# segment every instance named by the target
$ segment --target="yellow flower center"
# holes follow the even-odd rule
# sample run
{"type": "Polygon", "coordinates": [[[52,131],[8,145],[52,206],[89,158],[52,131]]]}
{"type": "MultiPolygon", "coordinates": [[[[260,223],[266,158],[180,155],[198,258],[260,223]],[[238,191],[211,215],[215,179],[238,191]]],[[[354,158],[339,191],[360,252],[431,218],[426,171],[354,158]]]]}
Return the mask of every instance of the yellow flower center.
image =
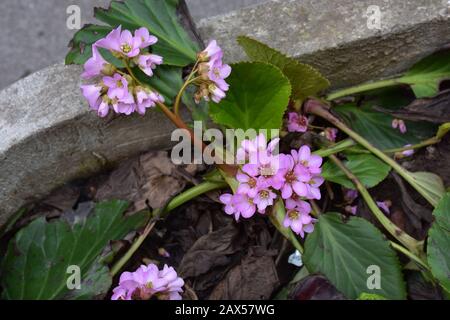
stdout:
{"type": "Polygon", "coordinates": [[[124,52],[126,54],[130,52],[131,51],[131,47],[130,45],[125,43],[126,44],[122,44],[121,47],[122,52],[124,52]]]}
{"type": "Polygon", "coordinates": [[[292,210],[288,212],[288,217],[292,220],[297,220],[299,218],[299,214],[298,211],[294,210],[292,210]]]}

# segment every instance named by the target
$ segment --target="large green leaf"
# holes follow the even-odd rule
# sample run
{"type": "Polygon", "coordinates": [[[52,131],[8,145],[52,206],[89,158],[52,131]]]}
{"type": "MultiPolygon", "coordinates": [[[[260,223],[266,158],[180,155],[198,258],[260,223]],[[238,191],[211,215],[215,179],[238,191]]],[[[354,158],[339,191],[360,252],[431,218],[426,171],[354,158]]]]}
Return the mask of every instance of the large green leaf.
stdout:
{"type": "Polygon", "coordinates": [[[366,105],[359,107],[352,104],[346,104],[332,109],[337,112],[351,128],[365,138],[375,146],[381,149],[386,149],[399,148],[409,144],[416,144],[434,135],[436,129],[434,125],[423,122],[418,122],[404,121],[407,127],[407,131],[404,135],[397,129],[392,129],[392,124],[393,116],[375,111],[370,106],[366,105]]]}
{"type": "MultiPolygon", "coordinates": [[[[370,188],[375,186],[385,179],[389,173],[391,167],[372,155],[364,154],[362,155],[347,155],[348,161],[345,162],[346,167],[355,174],[364,185],[365,187],[370,188]]],[[[323,166],[322,174],[325,179],[342,185],[350,189],[355,189],[354,185],[340,169],[331,161],[327,161],[323,166]]]]}
{"type": "Polygon", "coordinates": [[[409,84],[414,92],[417,98],[421,98],[433,96],[437,94],[439,90],[439,85],[441,81],[450,78],[450,50],[444,50],[436,53],[425,58],[413,66],[406,74],[399,78],[398,82],[409,84]]]}
{"type": "Polygon", "coordinates": [[[353,217],[344,222],[342,216],[337,213],[328,213],[320,216],[314,232],[308,236],[305,245],[304,261],[309,271],[322,273],[342,292],[349,298],[356,299],[363,293],[377,294],[390,299],[405,299],[406,293],[398,258],[380,231],[367,221],[361,218],[353,217]],[[380,268],[381,289],[369,289],[367,283],[368,279],[371,275],[368,271],[369,266],[376,266],[380,268]]]}
{"type": "Polygon", "coordinates": [[[124,201],[111,201],[92,206],[83,205],[73,214],[55,221],[48,222],[43,218],[39,218],[18,232],[14,238],[10,241],[6,255],[2,265],[2,275],[1,280],[4,298],[18,300],[26,299],[35,300],[41,300],[60,299],[69,297],[73,299],[86,299],[95,297],[106,293],[112,281],[107,267],[102,264],[102,253],[110,241],[124,238],[128,233],[141,227],[145,222],[148,215],[141,213],[133,215],[127,218],[123,214],[129,205],[124,201]],[[79,267],[81,271],[81,290],[70,291],[66,285],[68,277],[67,268],[74,265],[79,267]]]}
{"type": "Polygon", "coordinates": [[[304,100],[310,96],[315,96],[321,91],[327,88],[330,84],[328,80],[320,74],[321,73],[309,65],[303,64],[292,58],[290,58],[278,51],[258,41],[248,37],[240,36],[238,38],[238,42],[243,48],[247,55],[254,61],[266,62],[277,66],[285,75],[290,80],[292,87],[292,100],[304,100]]]}
{"type": "Polygon", "coordinates": [[[427,249],[428,261],[434,276],[445,289],[450,293],[450,216],[450,193],[447,193],[442,199],[436,208],[433,213],[435,220],[429,232],[429,235],[427,249]]]}
{"type": "Polygon", "coordinates": [[[244,129],[279,129],[282,124],[282,119],[290,98],[291,88],[289,81],[276,66],[260,62],[251,63],[245,62],[232,65],[233,70],[230,76],[227,80],[230,84],[230,88],[225,99],[218,104],[211,103],[210,112],[213,119],[216,123],[235,129],[239,128],[244,129]]]}
{"type": "Polygon", "coordinates": [[[126,0],[123,2],[113,1],[109,9],[96,8],[95,13],[95,17],[100,21],[105,23],[110,26],[103,26],[89,25],[78,31],[71,42],[72,48],[66,58],[66,64],[83,64],[91,55],[91,47],[94,42],[108,34],[112,29],[120,25],[125,29],[133,31],[141,27],[145,27],[159,39],[158,43],[152,47],[154,53],[158,54],[164,57],[164,64],[176,66],[185,66],[196,61],[196,55],[199,50],[197,44],[193,41],[182,27],[178,20],[176,12],[179,0],[126,0]]]}

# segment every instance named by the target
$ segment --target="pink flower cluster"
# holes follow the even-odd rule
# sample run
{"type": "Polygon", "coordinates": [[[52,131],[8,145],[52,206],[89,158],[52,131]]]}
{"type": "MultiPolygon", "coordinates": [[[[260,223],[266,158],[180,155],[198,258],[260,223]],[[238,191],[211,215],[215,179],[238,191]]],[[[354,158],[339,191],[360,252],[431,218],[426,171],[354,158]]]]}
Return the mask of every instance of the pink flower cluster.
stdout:
{"type": "Polygon", "coordinates": [[[198,72],[201,82],[198,90],[195,95],[195,100],[198,104],[202,98],[209,102],[211,100],[218,104],[226,95],[226,93],[229,89],[229,85],[225,80],[231,73],[231,67],[228,65],[223,63],[223,50],[218,46],[217,41],[213,40],[208,45],[203,51],[198,54],[198,59],[200,63],[198,67],[198,72]]]}
{"type": "Polygon", "coordinates": [[[294,232],[304,237],[304,233],[311,233],[314,229],[315,220],[310,215],[312,206],[304,200],[321,198],[320,187],[324,180],[321,176],[322,157],[312,154],[309,146],[303,146],[298,150],[292,150],[290,154],[275,154],[275,150],[280,139],[274,139],[268,145],[264,135],[260,134],[255,140],[244,140],[236,155],[238,162],[245,162],[235,177],[239,183],[235,194],[224,194],[219,198],[225,206],[225,213],[234,216],[237,221],[241,217],[250,218],[257,212],[263,215],[269,207],[274,205],[277,198],[283,199],[287,212],[283,223],[286,228],[290,227],[294,232]]]}
{"type": "Polygon", "coordinates": [[[117,58],[130,67],[137,66],[148,76],[152,76],[156,66],[162,64],[163,58],[157,55],[149,53],[147,48],[159,41],[156,37],[151,35],[146,28],[141,28],[135,31],[134,35],[128,30],[122,30],[120,25],[119,27],[92,45],[92,57],[85,63],[82,77],[87,80],[93,79],[94,83],[81,85],[81,89],[83,94],[88,101],[91,108],[97,112],[100,117],[105,117],[111,109],[118,114],[122,114],[129,115],[135,112],[144,115],[147,108],[155,107],[158,102],[164,102],[164,98],[157,92],[141,86],[133,80],[126,70],[119,70],[104,59],[100,53],[99,48],[107,49],[117,58]]]}
{"type": "Polygon", "coordinates": [[[147,265],[149,266],[142,265],[134,272],[123,272],[120,277],[119,286],[113,289],[112,300],[148,300],[155,297],[161,300],[181,300],[182,287],[184,286],[184,282],[182,278],[179,277],[174,269],[165,265],[162,270],[159,270],[157,266],[153,264],[147,265]]]}

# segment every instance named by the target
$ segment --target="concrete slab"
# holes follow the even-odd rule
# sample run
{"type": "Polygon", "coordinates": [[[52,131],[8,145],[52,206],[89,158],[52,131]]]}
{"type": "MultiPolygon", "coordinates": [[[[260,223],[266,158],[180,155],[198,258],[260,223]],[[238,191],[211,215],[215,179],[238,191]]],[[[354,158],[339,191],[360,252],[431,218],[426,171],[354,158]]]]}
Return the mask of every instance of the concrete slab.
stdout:
{"type": "Polygon", "coordinates": [[[225,48],[225,56],[229,62],[239,61],[247,58],[236,42],[236,37],[240,35],[250,36],[320,69],[331,81],[334,85],[339,87],[393,74],[404,70],[420,58],[450,43],[450,10],[447,0],[341,0],[337,1],[317,0],[273,0],[260,5],[251,7],[217,17],[201,20],[197,26],[203,39],[214,38],[225,48]]]}

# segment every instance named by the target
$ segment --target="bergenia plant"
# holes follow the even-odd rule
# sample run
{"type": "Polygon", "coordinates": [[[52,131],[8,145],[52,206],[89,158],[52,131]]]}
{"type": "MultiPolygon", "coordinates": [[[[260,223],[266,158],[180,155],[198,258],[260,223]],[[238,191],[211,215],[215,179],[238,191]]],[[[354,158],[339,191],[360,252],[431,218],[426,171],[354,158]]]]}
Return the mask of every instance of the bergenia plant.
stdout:
{"type": "MultiPolygon", "coordinates": [[[[195,278],[176,273],[177,263],[171,266],[154,261],[130,264],[147,238],[153,233],[159,220],[178,218],[168,212],[201,195],[207,194],[222,206],[223,214],[232,217],[237,225],[261,218],[285,241],[284,245],[277,248],[279,260],[292,253],[298,260],[292,282],[279,287],[278,298],[295,297],[296,284],[320,272],[345,298],[407,299],[408,293],[405,283],[406,270],[416,273],[444,296],[450,293],[450,250],[450,198],[440,177],[433,173],[408,170],[399,162],[416,157],[420,149],[440,143],[450,128],[450,123],[435,124],[402,116],[401,105],[385,107],[387,86],[402,96],[402,90],[411,90],[417,99],[433,97],[439,93],[439,83],[450,76],[450,55],[444,51],[426,58],[398,77],[334,91],[328,80],[314,68],[287,56],[254,39],[243,36],[236,39],[248,56],[248,61],[228,64],[227,50],[213,38],[203,45],[192,39],[176,17],[177,1],[167,1],[165,6],[156,5],[156,0],[125,0],[124,4],[114,1],[108,11],[99,11],[98,18],[108,26],[87,26],[74,37],[66,62],[83,65],[81,92],[88,108],[106,123],[113,117],[145,117],[150,112],[160,112],[189,138],[192,148],[211,155],[208,172],[199,183],[173,198],[164,206],[125,218],[121,216],[125,208],[113,209],[122,203],[100,203],[96,219],[118,223],[119,232],[106,234],[102,248],[111,240],[123,239],[131,231],[139,231],[132,244],[121,249],[108,270],[108,282],[97,294],[116,300],[180,299],[192,296],[195,278]],[[405,207],[408,202],[402,221],[411,218],[415,224],[399,223],[398,211],[405,207]],[[390,187],[407,194],[402,197],[379,191],[390,187]],[[212,127],[216,139],[205,139],[203,133],[212,127]],[[427,210],[422,219],[417,219],[417,207],[427,210]],[[204,130],[193,130],[199,124],[204,130]],[[224,134],[231,129],[234,135],[224,134]],[[218,139],[219,132],[226,138],[218,139]]],[[[4,260],[5,275],[17,280],[14,268],[19,262],[12,244],[4,260]]],[[[64,289],[55,292],[39,293],[41,298],[59,298],[68,296],[64,289]]],[[[8,299],[17,296],[9,279],[2,282],[8,299]]],[[[91,261],[82,269],[93,273],[95,255],[85,259],[81,261],[91,261]]],[[[22,236],[34,230],[23,229],[14,241],[20,248],[22,236]]],[[[83,298],[94,298],[94,292],[86,292],[83,298]]]]}

